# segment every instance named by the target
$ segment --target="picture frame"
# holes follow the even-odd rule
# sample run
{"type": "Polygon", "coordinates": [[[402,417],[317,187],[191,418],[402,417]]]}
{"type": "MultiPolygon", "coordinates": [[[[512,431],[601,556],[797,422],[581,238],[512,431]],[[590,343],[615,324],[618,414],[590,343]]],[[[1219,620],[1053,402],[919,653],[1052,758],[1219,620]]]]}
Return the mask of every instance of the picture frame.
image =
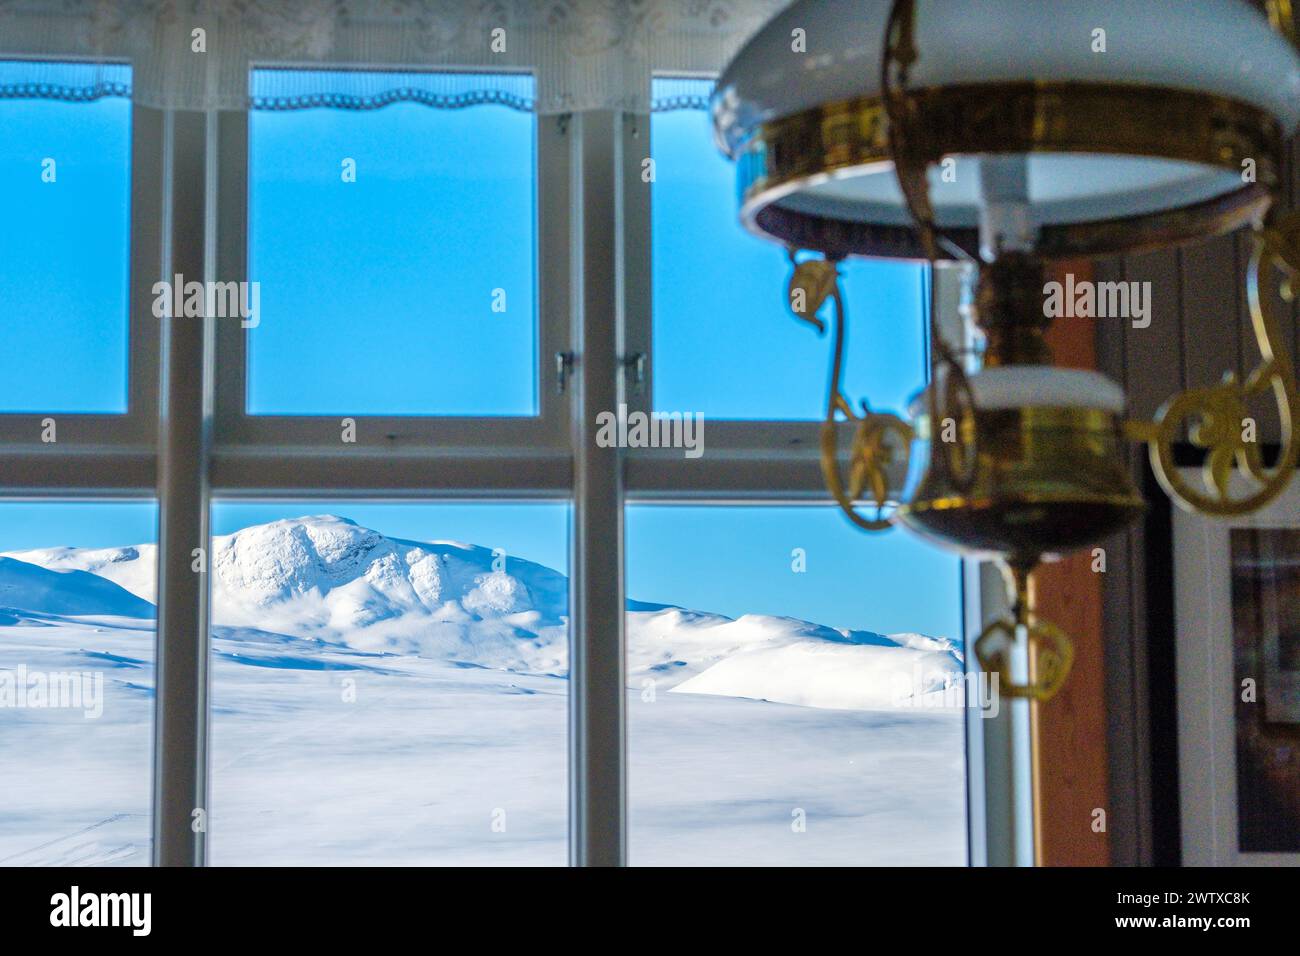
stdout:
{"type": "MultiPolygon", "coordinates": [[[[1254,514],[1221,519],[1185,511],[1162,494],[1147,494],[1152,507],[1146,522],[1147,612],[1152,724],[1152,805],[1157,841],[1165,843],[1167,860],[1189,866],[1300,866],[1300,481],[1293,481],[1279,497],[1254,514]]],[[[1199,457],[1190,446],[1179,450],[1178,465],[1188,479],[1200,481],[1199,457]]],[[[1241,497],[1252,487],[1242,475],[1231,475],[1229,493],[1241,497]]],[[[1147,486],[1153,492],[1157,483],[1148,466],[1147,486]]]]}

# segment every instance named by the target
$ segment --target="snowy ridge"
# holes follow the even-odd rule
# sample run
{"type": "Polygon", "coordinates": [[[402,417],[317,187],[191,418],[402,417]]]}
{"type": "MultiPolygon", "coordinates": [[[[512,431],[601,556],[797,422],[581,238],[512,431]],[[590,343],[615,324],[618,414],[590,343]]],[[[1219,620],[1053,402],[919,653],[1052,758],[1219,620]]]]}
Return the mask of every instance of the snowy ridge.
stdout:
{"type": "Polygon", "coordinates": [[[950,640],[914,634],[885,635],[866,631],[839,630],[790,618],[746,614],[737,619],[675,609],[629,613],[629,669],[631,676],[650,674],[666,680],[672,692],[740,697],[832,709],[874,710],[913,706],[917,699],[961,680],[962,656],[950,640]]]}
{"type": "Polygon", "coordinates": [[[51,615],[67,616],[147,618],[153,616],[154,606],[108,580],[87,571],[74,569],[53,570],[13,558],[0,556],[0,614],[7,618],[21,617],[24,611],[38,616],[51,615]]]}
{"type": "Polygon", "coordinates": [[[156,562],[156,545],[147,544],[127,547],[96,549],[61,547],[22,551],[3,552],[0,557],[13,558],[55,571],[76,570],[90,572],[115,583],[127,591],[152,604],[156,604],[155,568],[156,562]]]}

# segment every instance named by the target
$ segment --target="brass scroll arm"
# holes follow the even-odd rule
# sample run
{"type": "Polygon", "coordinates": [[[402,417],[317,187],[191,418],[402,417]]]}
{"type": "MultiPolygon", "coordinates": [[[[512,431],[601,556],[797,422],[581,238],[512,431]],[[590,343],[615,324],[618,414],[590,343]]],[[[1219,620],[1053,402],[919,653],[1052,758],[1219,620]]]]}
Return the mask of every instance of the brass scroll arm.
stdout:
{"type": "Polygon", "coordinates": [[[1129,437],[1148,444],[1153,469],[1164,490],[1184,508],[1222,517],[1252,513],[1276,498],[1287,486],[1300,459],[1300,402],[1294,369],[1269,298],[1261,294],[1261,279],[1276,268],[1282,273],[1281,295],[1289,302],[1293,295],[1292,284],[1300,271],[1300,215],[1289,213],[1268,224],[1258,233],[1247,276],[1249,305],[1261,362],[1243,381],[1230,371],[1216,386],[1189,389],[1173,397],[1158,411],[1155,422],[1128,422],[1124,428],[1129,437]],[[1249,401],[1272,392],[1282,427],[1281,454],[1272,469],[1266,467],[1249,418],[1249,401]],[[1207,451],[1199,488],[1176,469],[1175,449],[1186,423],[1191,443],[1207,451]],[[1229,494],[1233,464],[1253,487],[1243,498],[1229,494]]]}
{"type": "Polygon", "coordinates": [[[846,320],[836,264],[826,258],[795,262],[789,286],[789,305],[796,317],[824,332],[827,323],[816,314],[828,300],[834,304],[833,345],[826,413],[820,429],[821,468],[829,490],[844,514],[856,525],[866,530],[879,531],[891,526],[892,518],[885,514],[889,495],[889,470],[896,462],[905,467],[913,434],[912,426],[897,415],[873,412],[864,400],[859,414],[845,395],[841,384],[846,320]],[[842,472],[839,448],[840,416],[856,425],[849,455],[847,480],[842,472]],[[856,506],[867,491],[875,507],[874,515],[861,513],[856,506]]]}

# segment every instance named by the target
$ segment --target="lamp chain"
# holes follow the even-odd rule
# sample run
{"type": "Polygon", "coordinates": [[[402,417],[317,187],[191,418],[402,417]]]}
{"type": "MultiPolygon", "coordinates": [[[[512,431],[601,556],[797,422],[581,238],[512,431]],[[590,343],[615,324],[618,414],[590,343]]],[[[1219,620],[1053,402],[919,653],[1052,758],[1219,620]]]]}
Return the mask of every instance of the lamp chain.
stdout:
{"type": "MultiPolygon", "coordinates": [[[[910,118],[914,106],[905,89],[911,66],[918,58],[915,42],[915,0],[894,0],[887,22],[881,72],[882,99],[888,124],[888,141],[895,174],[931,270],[939,257],[939,243],[928,186],[928,162],[915,148],[910,118]]],[[[931,434],[937,433],[944,418],[950,416],[957,425],[958,440],[947,444],[947,454],[941,457],[957,490],[968,491],[974,483],[977,463],[976,434],[973,397],[965,370],[940,332],[934,282],[930,283],[929,311],[930,339],[930,388],[926,391],[931,434]]],[[[960,252],[961,258],[969,258],[956,244],[944,244],[960,252]]]]}

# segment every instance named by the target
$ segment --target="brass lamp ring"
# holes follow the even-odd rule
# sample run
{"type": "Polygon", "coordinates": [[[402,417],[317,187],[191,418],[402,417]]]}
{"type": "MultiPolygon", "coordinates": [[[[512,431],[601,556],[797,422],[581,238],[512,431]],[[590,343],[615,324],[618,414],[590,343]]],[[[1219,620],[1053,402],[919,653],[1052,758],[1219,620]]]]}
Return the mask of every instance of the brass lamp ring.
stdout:
{"type": "MultiPolygon", "coordinates": [[[[1255,163],[1255,179],[1232,192],[1183,208],[1099,221],[1043,225],[1036,253],[1047,260],[1151,249],[1228,232],[1257,220],[1268,210],[1280,178],[1283,138],[1279,124],[1265,111],[1247,103],[1199,92],[1125,84],[1020,81],[907,90],[909,154],[930,164],[948,155],[986,153],[1103,153],[1187,161],[1241,173],[1244,160],[1255,163]]],[[[879,96],[830,103],[761,125],[736,158],[742,222],[753,232],[834,256],[861,255],[925,258],[911,222],[865,223],[789,209],[780,201],[818,182],[892,165],[886,104],[879,96]]],[[[948,240],[974,257],[979,253],[977,228],[942,229],[948,240]]]]}

